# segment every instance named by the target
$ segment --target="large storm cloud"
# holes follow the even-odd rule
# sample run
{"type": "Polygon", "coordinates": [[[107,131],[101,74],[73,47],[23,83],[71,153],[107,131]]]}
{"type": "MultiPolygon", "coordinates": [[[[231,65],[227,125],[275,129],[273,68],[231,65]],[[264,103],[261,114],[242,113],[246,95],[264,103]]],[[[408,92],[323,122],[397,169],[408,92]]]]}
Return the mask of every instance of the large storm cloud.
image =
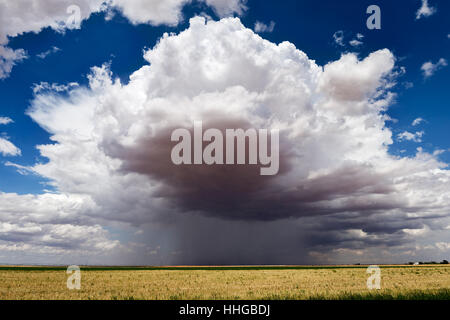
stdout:
{"type": "MultiPolygon", "coordinates": [[[[157,263],[153,256],[166,249],[168,263],[299,263],[313,261],[328,261],[336,255],[354,253],[361,258],[361,251],[370,259],[372,250],[405,250],[416,246],[414,240],[433,229],[436,235],[445,232],[450,211],[449,170],[437,159],[439,152],[430,155],[419,149],[415,157],[403,158],[389,154],[388,149],[393,142],[385,113],[395,96],[392,92],[398,73],[395,56],[387,49],[376,51],[362,59],[350,53],[322,67],[289,42],[271,43],[243,26],[238,18],[228,18],[214,22],[199,17],[191,19],[189,28],[179,34],[164,35],[156,46],[144,53],[148,64],[133,73],[126,84],[114,78],[106,65],[92,68],[89,87],[69,88],[66,96],[46,89],[37,93],[28,112],[32,119],[50,134],[54,144],[39,146],[40,153],[50,161],[28,169],[49,179],[59,194],[51,196],[53,206],[57,200],[66,211],[48,208],[50,215],[41,216],[30,207],[20,220],[25,223],[53,225],[98,226],[141,230],[143,243],[153,248],[145,263],[157,263]],[[263,177],[256,166],[220,165],[175,166],[170,159],[171,148],[170,133],[177,128],[192,128],[194,121],[203,121],[205,128],[280,129],[280,172],[277,176],[263,177]]],[[[104,232],[94,229],[109,250],[127,247],[127,243],[117,244],[104,232]]],[[[30,229],[23,224],[7,235],[13,237],[30,229]]],[[[34,201],[45,206],[48,195],[33,196],[34,201]]],[[[16,200],[25,203],[25,198],[16,195],[16,200]]],[[[2,237],[7,243],[12,238],[2,237]]]]}

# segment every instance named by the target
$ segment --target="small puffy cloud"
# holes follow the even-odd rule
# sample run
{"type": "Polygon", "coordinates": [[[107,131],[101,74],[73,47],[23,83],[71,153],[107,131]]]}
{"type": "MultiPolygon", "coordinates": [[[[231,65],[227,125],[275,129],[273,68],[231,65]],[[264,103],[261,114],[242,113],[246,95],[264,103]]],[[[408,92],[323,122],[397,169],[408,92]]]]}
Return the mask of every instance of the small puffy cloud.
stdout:
{"type": "Polygon", "coordinates": [[[51,54],[61,51],[61,49],[55,46],[52,47],[52,48],[44,52],[37,54],[37,57],[41,59],[44,59],[51,54]]]}
{"type": "Polygon", "coordinates": [[[423,17],[428,17],[432,15],[437,12],[436,8],[434,7],[430,7],[428,1],[429,0],[420,0],[422,1],[422,5],[421,6],[418,10],[416,14],[416,20],[420,19],[423,17]]]}
{"type": "Polygon", "coordinates": [[[403,132],[397,135],[397,139],[400,141],[405,141],[403,140],[416,142],[418,143],[422,142],[422,138],[424,134],[424,131],[417,132],[413,133],[406,131],[403,132]]]}
{"type": "Polygon", "coordinates": [[[273,32],[273,31],[275,27],[275,22],[273,21],[271,21],[269,25],[265,24],[261,22],[257,21],[255,24],[254,29],[255,32],[260,33],[268,33],[273,32]]]}
{"type": "MultiPolygon", "coordinates": [[[[21,155],[21,152],[19,148],[18,148],[12,143],[5,138],[0,137],[0,153],[4,156],[17,156],[21,155]]],[[[13,120],[8,117],[0,117],[0,125],[6,125],[14,122],[13,121],[13,120]]]]}
{"type": "Polygon", "coordinates": [[[205,2],[208,6],[212,7],[216,14],[220,17],[224,17],[231,16],[234,14],[243,15],[247,8],[246,4],[248,0],[199,0],[205,2]]]}
{"type": "MultiPolygon", "coordinates": [[[[18,148],[12,143],[5,138],[0,137],[0,153],[4,156],[17,156],[21,155],[21,150],[18,148]]],[[[8,117],[0,117],[0,125],[6,125],[14,122],[13,121],[13,120],[8,117]]]]}
{"type": "Polygon", "coordinates": [[[0,79],[7,78],[15,65],[20,62],[27,58],[27,54],[23,49],[19,49],[15,50],[1,45],[0,41],[0,79]]]}
{"type": "Polygon", "coordinates": [[[406,89],[410,89],[414,87],[414,83],[409,81],[407,81],[403,83],[404,88],[406,89]]]}
{"type": "Polygon", "coordinates": [[[344,43],[344,33],[341,29],[333,34],[334,42],[340,46],[345,46],[344,43]]]}
{"type": "Polygon", "coordinates": [[[8,117],[0,117],[0,125],[6,125],[13,122],[13,120],[8,117]]]}
{"type": "Polygon", "coordinates": [[[2,154],[4,156],[17,156],[21,155],[21,150],[14,145],[14,144],[4,138],[1,138],[0,136],[0,154],[2,154]]]}
{"type": "Polygon", "coordinates": [[[438,61],[438,62],[434,64],[430,61],[425,63],[421,66],[421,69],[423,72],[424,77],[427,78],[431,77],[435,72],[447,66],[448,64],[446,59],[442,58],[438,61]]]}
{"type": "Polygon", "coordinates": [[[350,45],[354,47],[358,47],[364,44],[362,43],[364,42],[355,39],[353,41],[352,39],[349,43],[350,45]]]}
{"type": "Polygon", "coordinates": [[[362,39],[364,38],[364,35],[360,33],[357,33],[356,35],[356,39],[351,40],[349,43],[350,45],[354,47],[358,47],[362,45],[363,45],[362,39]]]}
{"type": "Polygon", "coordinates": [[[420,118],[416,118],[412,123],[412,126],[417,126],[424,122],[425,121],[424,119],[419,117],[420,118]]]}
{"type": "MultiPolygon", "coordinates": [[[[334,42],[338,45],[342,47],[344,47],[346,46],[346,42],[344,40],[345,38],[344,31],[340,30],[336,32],[333,35],[334,42]]],[[[360,33],[358,33],[354,36],[356,37],[347,43],[349,44],[353,47],[359,47],[363,45],[362,39],[364,38],[364,35],[360,33]]]]}

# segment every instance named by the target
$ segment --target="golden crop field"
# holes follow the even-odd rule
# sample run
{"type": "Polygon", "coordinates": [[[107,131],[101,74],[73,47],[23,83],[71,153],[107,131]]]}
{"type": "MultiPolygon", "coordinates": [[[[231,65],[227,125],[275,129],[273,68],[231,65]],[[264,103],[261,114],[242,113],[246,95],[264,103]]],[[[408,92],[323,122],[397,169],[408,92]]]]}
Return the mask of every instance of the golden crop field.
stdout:
{"type": "Polygon", "coordinates": [[[119,299],[173,300],[188,299],[212,300],[271,299],[450,299],[450,265],[430,265],[428,266],[381,266],[381,290],[368,290],[366,283],[369,276],[366,272],[366,267],[309,267],[287,268],[276,267],[196,268],[81,268],[81,290],[68,290],[66,284],[68,276],[64,268],[0,267],[0,300],[25,299],[55,299],[59,300],[76,299],[119,299]]]}

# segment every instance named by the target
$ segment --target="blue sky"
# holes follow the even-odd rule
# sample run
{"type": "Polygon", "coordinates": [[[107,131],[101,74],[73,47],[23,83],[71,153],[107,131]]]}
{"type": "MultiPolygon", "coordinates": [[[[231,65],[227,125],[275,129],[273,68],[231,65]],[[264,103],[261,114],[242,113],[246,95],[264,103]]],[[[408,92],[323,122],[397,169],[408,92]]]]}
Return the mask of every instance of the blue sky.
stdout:
{"type": "MultiPolygon", "coordinates": [[[[13,122],[6,125],[0,125],[0,137],[9,141],[22,151],[20,156],[2,155],[0,149],[0,196],[17,198],[17,203],[12,202],[3,210],[0,202],[0,223],[8,223],[17,227],[21,235],[22,229],[37,225],[54,236],[60,233],[58,228],[94,227],[87,232],[95,233],[94,241],[104,243],[107,248],[114,246],[120,242],[120,254],[116,252],[107,259],[113,263],[122,263],[125,255],[121,250],[125,248],[141,248],[140,244],[145,244],[146,252],[151,252],[147,261],[142,252],[136,254],[126,262],[141,263],[174,261],[180,263],[254,262],[258,263],[341,262],[355,261],[362,255],[369,260],[379,256],[384,261],[395,261],[397,253],[406,259],[412,247],[421,249],[416,252],[417,257],[432,259],[440,259],[436,252],[446,254],[450,251],[450,239],[447,231],[450,226],[448,215],[450,206],[448,202],[450,190],[444,182],[448,179],[448,170],[442,167],[443,163],[450,163],[449,125],[450,121],[450,96],[449,83],[450,67],[446,65],[450,59],[450,2],[446,0],[430,0],[426,2],[419,0],[336,1],[332,0],[308,1],[267,1],[247,0],[216,1],[217,5],[208,6],[209,1],[201,0],[182,6],[179,22],[152,23],[154,17],[152,11],[141,10],[142,15],[149,14],[149,23],[138,23],[139,11],[127,14],[126,9],[115,7],[105,11],[98,12],[97,7],[91,10],[89,18],[84,17],[79,28],[73,29],[55,30],[50,12],[54,12],[44,6],[34,13],[42,30],[33,26],[21,28],[12,27],[10,33],[0,33],[0,50],[4,47],[16,50],[25,50],[27,58],[16,62],[10,73],[0,81],[0,117],[11,118],[13,122]],[[151,195],[152,201],[147,202],[147,195],[140,189],[149,189],[147,181],[167,183],[168,188],[173,187],[168,179],[160,173],[148,172],[149,168],[130,169],[134,163],[127,157],[142,156],[138,151],[125,149],[126,155],[113,153],[124,151],[110,150],[104,154],[130,164],[126,169],[140,176],[130,184],[128,176],[120,176],[121,182],[116,186],[115,181],[107,179],[123,174],[122,169],[112,172],[109,177],[98,176],[98,186],[93,186],[87,177],[105,168],[95,168],[95,161],[102,162],[101,158],[90,160],[93,167],[81,172],[89,164],[71,169],[65,153],[60,158],[54,153],[50,159],[42,155],[36,146],[53,144],[65,148],[78,142],[78,137],[66,137],[63,126],[72,128],[71,119],[65,119],[57,126],[53,119],[60,119],[50,110],[36,102],[36,96],[49,97],[57,96],[60,102],[70,105],[69,111],[80,110],[80,115],[84,116],[86,101],[93,97],[97,99],[101,95],[90,86],[88,76],[93,74],[91,68],[107,65],[113,77],[121,80],[121,90],[107,86],[106,91],[111,90],[111,96],[128,97],[126,93],[133,81],[129,77],[138,70],[146,80],[139,79],[134,82],[146,88],[149,98],[159,90],[147,86],[152,80],[153,72],[164,81],[174,81],[185,78],[180,70],[170,70],[171,66],[164,65],[164,61],[172,61],[173,56],[183,57],[183,50],[169,45],[169,40],[161,39],[164,33],[172,34],[174,43],[185,41],[180,32],[194,29],[189,19],[197,15],[208,17],[217,22],[218,28],[224,33],[213,39],[216,31],[211,25],[204,31],[210,42],[215,42],[216,47],[223,45],[231,29],[241,27],[234,24],[229,28],[227,17],[232,16],[239,17],[242,24],[273,44],[277,44],[287,41],[303,52],[321,68],[321,77],[327,79],[328,75],[322,66],[343,64],[342,56],[355,55],[361,64],[349,65],[349,77],[355,77],[351,85],[364,91],[366,84],[358,82],[370,81],[360,76],[365,72],[360,67],[364,60],[368,64],[375,63],[367,57],[375,53],[379,54],[381,60],[386,59],[386,48],[395,58],[395,65],[392,69],[381,64],[369,70],[374,73],[373,78],[380,77],[379,86],[367,91],[367,96],[362,103],[367,104],[384,99],[374,94],[390,92],[395,95],[395,99],[384,113],[393,120],[385,123],[383,129],[392,131],[393,142],[389,147],[387,156],[375,147],[374,158],[380,155],[382,161],[367,159],[354,163],[349,167],[347,163],[339,163],[342,167],[332,167],[333,156],[327,154],[319,155],[330,147],[327,142],[336,138],[336,144],[343,148],[335,153],[342,152],[341,157],[345,159],[348,140],[372,146],[371,134],[362,129],[361,137],[352,132],[345,139],[338,135],[331,136],[326,129],[315,146],[308,146],[307,152],[320,154],[300,170],[299,176],[310,177],[324,170],[331,170],[324,181],[308,180],[301,186],[295,185],[296,190],[307,190],[317,188],[317,192],[309,196],[307,203],[318,201],[319,211],[311,211],[318,216],[311,217],[310,208],[303,203],[296,207],[287,209],[289,212],[279,220],[258,207],[264,217],[255,221],[244,217],[236,218],[238,214],[227,207],[222,213],[220,208],[208,211],[210,203],[200,205],[196,203],[196,191],[208,195],[208,188],[191,191],[192,199],[185,200],[182,193],[187,190],[176,190],[184,202],[179,204],[163,191],[151,195]],[[30,220],[16,226],[16,219],[9,216],[10,212],[22,212],[22,201],[33,199],[45,208],[49,221],[44,223],[45,227],[36,222],[33,210],[25,211],[31,215],[30,220]],[[193,256],[203,256],[200,260],[193,258],[185,258],[186,244],[192,245],[205,242],[197,234],[212,236],[211,243],[224,252],[224,256],[229,256],[230,260],[222,260],[211,253],[211,248],[202,248],[193,256]],[[251,248],[259,248],[262,242],[269,252],[276,251],[283,247],[280,256],[256,253],[247,260],[238,260],[248,252],[239,250],[239,257],[227,254],[239,246],[238,241],[249,241],[249,252],[251,248]],[[381,10],[381,30],[369,30],[365,24],[369,16],[366,12],[367,6],[377,4],[381,10]],[[33,87],[43,83],[59,85],[77,84],[77,88],[56,92],[52,90],[44,91],[38,94],[33,92],[33,87]],[[227,245],[221,243],[223,234],[210,233],[209,228],[222,230],[235,235],[236,241],[230,241],[227,245]],[[322,201],[341,198],[345,208],[328,211],[335,203],[322,207],[322,201]],[[152,49],[155,56],[155,70],[145,68],[149,63],[143,54],[152,49]],[[273,22],[273,30],[256,32],[254,25],[258,22],[269,26],[273,22]],[[160,199],[168,199],[178,206],[172,213],[172,206],[160,206],[160,199]],[[263,239],[262,233],[276,237],[283,234],[274,244],[263,239]],[[387,86],[381,79],[390,75],[396,86],[387,86]],[[417,18],[417,12],[424,3],[428,6],[423,8],[429,13],[417,18]],[[411,185],[403,186],[403,182],[416,175],[425,179],[410,181],[411,185]],[[168,48],[153,48],[160,41],[175,51],[172,56],[168,48]],[[124,190],[120,197],[111,196],[109,188],[116,190],[124,190]],[[425,160],[416,158],[418,147],[426,153],[425,160]],[[48,201],[47,195],[62,196],[56,202],[48,201]],[[393,190],[406,196],[404,202],[398,200],[393,190]],[[327,163],[327,167],[311,169],[316,163],[327,163]],[[384,221],[390,222],[394,229],[384,230],[384,221]],[[387,171],[401,171],[402,166],[407,169],[398,176],[387,171]],[[379,75],[376,69],[385,67],[390,70],[379,75]],[[388,155],[398,156],[398,162],[387,160],[388,155]],[[64,211],[63,217],[53,218],[53,214],[57,214],[58,210],[64,211]],[[179,253],[184,259],[179,260],[168,257],[179,253]],[[365,170],[366,166],[377,169],[369,175],[365,170]],[[353,186],[352,180],[362,180],[361,185],[353,186]],[[411,163],[404,161],[403,165],[397,165],[405,158],[411,158],[411,163]],[[48,112],[49,120],[37,117],[48,112]],[[124,215],[109,213],[116,208],[124,215]],[[188,216],[177,217],[180,212],[189,212],[188,216]],[[424,67],[428,64],[429,75],[424,75],[424,67]],[[8,163],[26,167],[26,170],[20,170],[15,166],[8,163]],[[232,4],[245,5],[245,10],[240,9],[232,4]],[[294,251],[299,253],[299,258],[291,258],[294,251]],[[90,185],[94,190],[85,191],[85,185],[90,185]],[[66,204],[71,213],[66,215],[64,209],[66,204]],[[1,42],[4,35],[9,35],[8,41],[1,42]],[[386,195],[386,199],[377,200],[380,194],[386,195]],[[368,247],[367,251],[363,251],[361,242],[368,247]],[[443,177],[433,178],[437,171],[443,177]],[[45,164],[39,169],[35,169],[37,164],[45,164]],[[324,198],[320,197],[321,192],[328,193],[324,198]],[[248,239],[249,235],[254,235],[256,240],[248,239]],[[161,66],[166,67],[166,73],[160,70],[161,66]],[[439,202],[435,207],[431,207],[430,203],[439,202]],[[29,112],[34,102],[36,109],[29,112]],[[368,198],[359,198],[362,192],[368,198]],[[200,207],[200,213],[191,213],[200,207]],[[33,121],[30,114],[40,120],[33,121]],[[148,211],[156,215],[149,218],[148,211]],[[345,195],[341,195],[341,186],[344,190],[345,195]],[[430,194],[434,194],[437,198],[430,198],[430,194]],[[78,103],[74,97],[81,97],[78,103]],[[359,44],[349,42],[359,40],[359,44]],[[55,126],[49,130],[45,126],[55,126]],[[430,216],[437,220],[427,220],[430,216]],[[211,259],[203,259],[210,254],[211,259]],[[49,16],[50,22],[44,22],[49,16]],[[301,214],[293,213],[297,209],[301,214]],[[102,194],[101,189],[108,190],[102,194]],[[433,236],[425,236],[434,232],[433,236]],[[423,203],[416,199],[420,197],[423,203]],[[321,216],[326,212],[326,218],[321,216]],[[347,253],[340,255],[343,250],[347,253]],[[330,186],[329,190],[323,186],[330,186]],[[419,212],[426,212],[421,216],[419,212]],[[386,250],[390,253],[385,255],[386,250]],[[413,125],[415,119],[417,124],[413,125]]],[[[26,245],[30,243],[44,249],[42,255],[28,255],[26,259],[14,255],[13,261],[39,262],[55,255],[49,254],[45,245],[48,236],[35,234],[30,240],[6,236],[2,238],[0,231],[0,260],[12,258],[8,254],[2,255],[2,241],[6,242],[5,246],[26,245]]],[[[291,74],[292,78],[298,76],[312,79],[315,67],[298,58],[286,55],[296,61],[295,67],[305,74],[291,74]]],[[[103,151],[120,140],[123,136],[104,137],[97,150],[103,151]]],[[[249,50],[256,47],[266,54],[273,54],[277,49],[267,49],[264,44],[253,38],[249,43],[249,50]]],[[[204,91],[213,94],[228,91],[213,81],[204,85],[204,91]]],[[[139,107],[136,101],[115,101],[111,109],[115,109],[115,103],[123,103],[123,110],[132,112],[139,107]]],[[[325,96],[330,93],[326,89],[327,84],[312,84],[305,80],[304,86],[310,86],[311,91],[317,90],[325,96]]],[[[273,67],[284,71],[284,64],[288,58],[279,53],[274,57],[273,67]]],[[[185,86],[180,88],[180,93],[172,91],[171,95],[184,94],[187,102],[192,97],[188,94],[191,83],[185,82],[185,86]]],[[[195,66],[188,61],[186,70],[193,70],[192,79],[201,83],[202,78],[196,74],[195,66]]],[[[63,3],[62,11],[55,17],[55,21],[64,20],[67,14],[63,3]]],[[[237,69],[241,65],[230,58],[230,68],[235,68],[237,74],[246,71],[237,69]]],[[[201,38],[197,43],[184,44],[193,47],[193,53],[202,48],[201,38]]],[[[359,114],[347,114],[348,118],[358,125],[360,120],[359,114]]],[[[127,126],[130,119],[121,119],[117,116],[118,127],[127,126]]],[[[332,97],[331,101],[346,110],[346,103],[332,97]]],[[[339,81],[346,78],[345,71],[341,78],[337,77],[338,90],[351,90],[352,88],[339,87],[339,81]]],[[[243,88],[251,88],[254,83],[248,83],[241,79],[243,88]]],[[[382,131],[377,131],[372,135],[378,139],[382,139],[382,131]]],[[[71,245],[63,244],[64,253],[70,252],[71,245]]],[[[91,260],[84,252],[82,256],[85,261],[96,261],[94,256],[91,260]]],[[[73,126],[78,125],[81,131],[86,128],[74,119],[73,126]]],[[[0,2],[0,9],[8,10],[8,4],[0,2]]],[[[174,118],[178,113],[175,102],[172,106],[174,118]]],[[[226,96],[213,101],[218,104],[226,100],[226,96]]],[[[280,111],[284,97],[280,95],[276,97],[280,102],[280,111]]],[[[233,77],[226,88],[231,90],[234,79],[233,77]]],[[[133,141],[139,145],[147,137],[133,141]]],[[[144,144],[141,150],[151,149],[152,145],[148,146],[144,144]]],[[[356,160],[364,159],[364,155],[357,154],[356,160]]],[[[84,1],[75,1],[84,9],[84,1]]],[[[0,26],[7,23],[0,16],[0,26]]],[[[239,49],[240,41],[236,46],[236,52],[243,53],[239,49]]],[[[157,3],[153,0],[149,0],[149,6],[145,9],[151,9],[150,3],[157,3]]],[[[294,201],[286,195],[285,202],[294,201]]],[[[96,127],[93,119],[96,130],[104,130],[101,126],[96,127]]],[[[311,97],[311,106],[317,102],[311,97]]],[[[295,182],[282,180],[288,185],[295,182]]],[[[213,55],[207,59],[213,60],[217,58],[213,55]]],[[[289,89],[288,83],[281,89],[289,89]]],[[[149,100],[148,105],[152,105],[155,101],[149,100]]],[[[168,94],[165,98],[170,100],[172,96],[168,94]]],[[[104,119],[100,117],[95,120],[100,122],[104,119]]],[[[21,4],[26,4],[27,0],[21,0],[21,4]]],[[[54,149],[48,148],[48,152],[52,153],[54,149]]],[[[20,12],[10,13],[20,16],[20,12]]],[[[135,92],[135,97],[139,96],[140,92],[135,92]]],[[[79,140],[80,147],[85,142],[79,140]]],[[[49,261],[62,261],[49,258],[49,261]]],[[[186,180],[191,184],[190,176],[186,180]]],[[[41,218],[41,212],[35,214],[41,218]]],[[[101,78],[98,74],[93,78],[101,78]]],[[[333,84],[334,79],[327,85],[333,84]]],[[[109,115],[114,118],[117,114],[109,115]]],[[[283,207],[280,200],[279,207],[283,207]]],[[[173,61],[175,66],[178,61],[173,61]]],[[[146,114],[140,116],[145,118],[146,114]]]]}

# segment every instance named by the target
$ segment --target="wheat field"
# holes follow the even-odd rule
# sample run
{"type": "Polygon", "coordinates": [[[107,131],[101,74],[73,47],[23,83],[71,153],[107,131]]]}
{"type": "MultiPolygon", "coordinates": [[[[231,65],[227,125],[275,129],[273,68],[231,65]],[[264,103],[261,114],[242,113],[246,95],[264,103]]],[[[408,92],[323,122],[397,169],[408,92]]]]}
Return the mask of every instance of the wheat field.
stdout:
{"type": "Polygon", "coordinates": [[[367,279],[366,267],[309,267],[285,268],[281,267],[195,268],[81,268],[81,290],[69,290],[66,285],[68,276],[64,268],[0,267],[0,300],[39,300],[43,299],[58,300],[195,300],[234,300],[287,299],[292,300],[315,299],[450,299],[450,265],[432,265],[428,266],[381,266],[381,289],[368,291],[366,283],[367,279]]]}

